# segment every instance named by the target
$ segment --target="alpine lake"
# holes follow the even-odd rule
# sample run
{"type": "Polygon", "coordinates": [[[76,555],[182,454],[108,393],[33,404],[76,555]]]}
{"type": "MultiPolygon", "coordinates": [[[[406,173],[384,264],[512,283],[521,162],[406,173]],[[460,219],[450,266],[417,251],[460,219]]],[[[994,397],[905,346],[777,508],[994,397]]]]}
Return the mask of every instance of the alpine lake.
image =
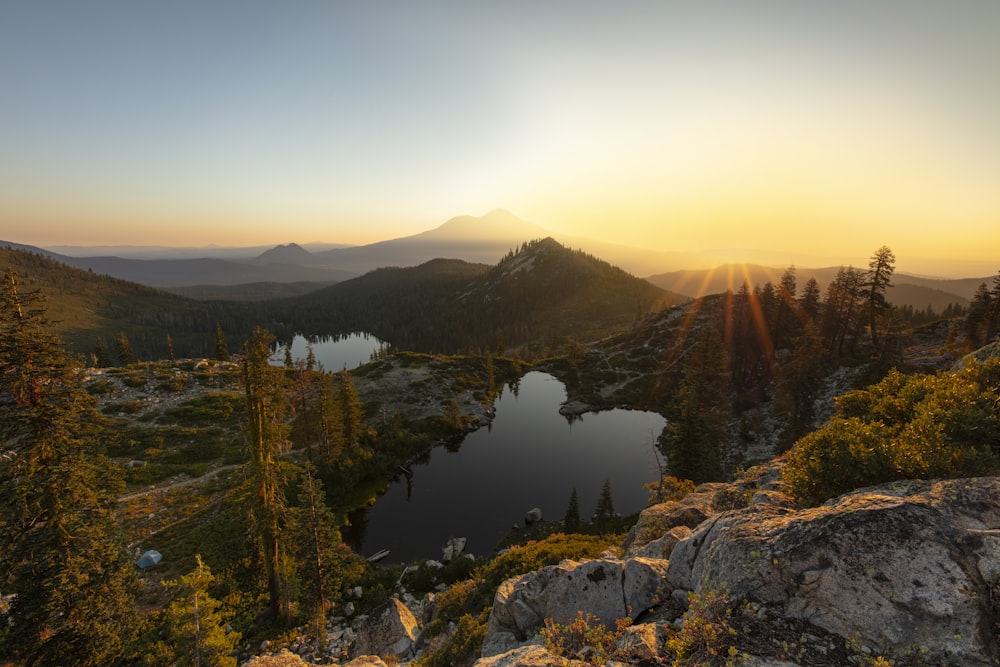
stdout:
{"type": "MultiPolygon", "coordinates": [[[[465,552],[480,556],[489,555],[513,527],[523,526],[527,512],[538,507],[544,520],[562,520],[573,488],[577,490],[580,518],[586,522],[594,512],[605,481],[610,482],[615,512],[626,516],[645,508],[648,494],[643,485],[657,480],[659,471],[654,445],[667,421],[658,413],[618,409],[565,417],[558,410],[567,398],[564,385],[548,373],[527,372],[515,386],[504,386],[494,403],[495,415],[491,424],[469,433],[456,445],[436,447],[401,472],[372,505],[349,514],[349,525],[342,529],[345,541],[366,558],[387,550],[386,563],[441,558],[444,546],[453,538],[466,538],[465,552]]],[[[364,334],[313,341],[313,354],[328,372],[365,364],[382,341],[364,334]]],[[[296,336],[291,348],[294,359],[306,358],[306,339],[296,336]]]]}

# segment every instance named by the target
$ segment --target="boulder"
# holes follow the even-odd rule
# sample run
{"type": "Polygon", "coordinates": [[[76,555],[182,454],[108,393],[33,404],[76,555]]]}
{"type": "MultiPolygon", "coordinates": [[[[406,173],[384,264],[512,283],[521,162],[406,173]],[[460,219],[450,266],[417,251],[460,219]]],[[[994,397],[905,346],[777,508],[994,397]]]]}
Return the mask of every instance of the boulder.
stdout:
{"type": "Polygon", "coordinates": [[[392,655],[402,658],[409,656],[412,650],[418,634],[418,624],[414,616],[404,604],[395,598],[390,600],[372,610],[368,616],[357,628],[357,635],[350,649],[350,655],[355,658],[364,655],[377,655],[381,656],[392,655]]]}
{"type": "Polygon", "coordinates": [[[568,659],[554,655],[541,646],[537,645],[525,645],[497,655],[483,658],[474,663],[474,667],[588,667],[589,663],[568,659]]]}
{"type": "Polygon", "coordinates": [[[467,539],[463,537],[458,538],[450,538],[442,550],[444,562],[450,562],[462,554],[467,543],[467,539]]]}
{"type": "Polygon", "coordinates": [[[667,572],[669,583],[678,589],[701,592],[717,588],[775,609],[787,618],[801,619],[841,637],[854,639],[878,653],[920,650],[931,664],[996,665],[999,657],[993,629],[996,618],[989,601],[1000,576],[1000,477],[958,480],[903,482],[851,492],[822,506],[798,511],[779,503],[758,502],[711,518],[673,549],[667,572]]]}
{"type": "Polygon", "coordinates": [[[718,513],[712,505],[716,494],[728,485],[712,483],[701,485],[681,500],[666,502],[648,507],[641,512],[636,523],[629,531],[622,545],[626,555],[636,554],[649,544],[662,538],[676,527],[694,528],[710,517],[718,513]]]}
{"type": "Polygon", "coordinates": [[[667,561],[651,559],[598,559],[579,562],[569,560],[506,581],[497,589],[488,625],[481,655],[490,656],[506,652],[532,639],[543,626],[546,618],[565,625],[575,619],[579,612],[595,616],[598,622],[613,628],[617,620],[628,616],[633,619],[651,607],[655,601],[668,594],[663,588],[667,567],[667,561]]]}
{"type": "Polygon", "coordinates": [[[541,521],[543,515],[541,508],[536,507],[527,511],[525,515],[524,521],[525,525],[530,525],[541,521]]]}

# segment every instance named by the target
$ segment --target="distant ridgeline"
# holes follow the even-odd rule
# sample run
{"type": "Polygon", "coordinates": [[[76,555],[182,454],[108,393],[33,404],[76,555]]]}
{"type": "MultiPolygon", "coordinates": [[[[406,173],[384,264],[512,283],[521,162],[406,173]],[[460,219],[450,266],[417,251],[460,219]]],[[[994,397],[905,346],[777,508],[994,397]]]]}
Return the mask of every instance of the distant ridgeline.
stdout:
{"type": "Polygon", "coordinates": [[[622,329],[652,311],[684,300],[602,261],[547,239],[525,243],[516,253],[511,251],[496,267],[440,258],[415,267],[381,269],[299,297],[253,302],[196,301],[167,292],[72,268],[37,254],[0,247],[0,267],[13,267],[28,286],[40,288],[49,298],[51,318],[59,321],[58,331],[72,351],[93,353],[98,337],[108,341],[124,331],[138,357],[145,359],[213,355],[217,324],[221,325],[231,348],[236,351],[255,326],[263,325],[285,341],[296,333],[319,336],[360,331],[370,332],[399,349],[448,353],[527,346],[537,348],[559,345],[570,339],[585,343],[622,329]]]}

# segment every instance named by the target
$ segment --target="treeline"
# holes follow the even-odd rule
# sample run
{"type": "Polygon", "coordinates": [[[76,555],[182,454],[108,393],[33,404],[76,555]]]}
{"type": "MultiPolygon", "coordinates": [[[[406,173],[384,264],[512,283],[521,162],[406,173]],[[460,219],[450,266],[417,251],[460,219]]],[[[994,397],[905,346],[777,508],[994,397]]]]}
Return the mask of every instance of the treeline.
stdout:
{"type": "MultiPolygon", "coordinates": [[[[747,427],[742,417],[746,409],[773,400],[774,412],[783,427],[781,447],[786,448],[815,427],[815,403],[825,378],[838,366],[867,364],[869,381],[875,381],[902,362],[903,320],[888,298],[895,258],[889,247],[881,247],[872,255],[868,269],[841,268],[823,296],[811,277],[799,291],[794,267],[785,271],[778,285],[749,286],[746,282],[738,292],[705,299],[692,308],[708,310],[699,326],[687,325],[695,334],[683,334],[669,344],[659,385],[678,388],[666,410],[669,421],[660,442],[672,476],[701,482],[723,478],[725,453],[732,448],[730,423],[735,419],[742,431],[747,427]]],[[[1000,301],[1000,276],[996,277],[992,291],[982,284],[964,320],[955,320],[951,329],[964,328],[964,341],[950,340],[959,353],[974,349],[996,336],[1000,301]]]]}

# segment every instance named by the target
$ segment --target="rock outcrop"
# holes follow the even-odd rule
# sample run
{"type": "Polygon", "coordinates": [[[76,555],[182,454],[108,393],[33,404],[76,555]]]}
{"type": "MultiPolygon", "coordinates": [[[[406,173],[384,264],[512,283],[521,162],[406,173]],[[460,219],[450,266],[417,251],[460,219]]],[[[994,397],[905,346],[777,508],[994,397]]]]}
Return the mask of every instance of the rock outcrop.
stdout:
{"type": "MultiPolygon", "coordinates": [[[[779,462],[751,471],[732,485],[702,485],[685,499],[646,509],[626,540],[624,560],[607,558],[582,562],[567,561],[505,582],[498,590],[479,665],[543,665],[552,657],[539,646],[538,632],[547,617],[564,624],[582,610],[607,624],[626,615],[634,619],[661,601],[659,624],[640,623],[627,630],[628,640],[641,643],[646,654],[662,646],[663,615],[685,604],[688,593],[727,592],[731,600],[746,600],[756,609],[756,622],[776,623],[797,637],[809,634],[826,638],[816,646],[823,652],[848,650],[856,642],[874,654],[918,654],[929,664],[996,665],[1000,660],[997,631],[1000,617],[1000,478],[902,482],[854,491],[817,508],[798,509],[781,488],[779,462]]],[[[794,658],[762,652],[759,664],[796,665],[794,658]]]]}
{"type": "Polygon", "coordinates": [[[401,658],[409,657],[416,641],[419,627],[416,619],[411,611],[399,599],[391,598],[387,602],[373,609],[366,619],[358,626],[356,638],[350,649],[350,656],[355,657],[365,655],[386,656],[391,655],[401,658]]]}
{"type": "Polygon", "coordinates": [[[661,587],[665,581],[667,562],[662,560],[636,558],[628,560],[604,559],[577,562],[569,560],[504,582],[498,589],[487,627],[487,633],[483,648],[483,656],[495,655],[519,646],[532,639],[543,626],[545,618],[564,625],[576,618],[580,610],[592,615],[601,623],[613,627],[617,619],[628,617],[634,618],[651,607],[661,593],[661,587]]]}
{"type": "Polygon", "coordinates": [[[817,508],[798,511],[764,502],[721,515],[701,525],[672,551],[667,578],[675,589],[699,592],[717,588],[778,610],[787,618],[803,619],[834,634],[857,639],[878,652],[920,651],[934,664],[993,665],[998,662],[997,639],[994,630],[998,610],[991,607],[1000,578],[1000,478],[983,478],[929,482],[905,482],[855,491],[817,508]]]}

